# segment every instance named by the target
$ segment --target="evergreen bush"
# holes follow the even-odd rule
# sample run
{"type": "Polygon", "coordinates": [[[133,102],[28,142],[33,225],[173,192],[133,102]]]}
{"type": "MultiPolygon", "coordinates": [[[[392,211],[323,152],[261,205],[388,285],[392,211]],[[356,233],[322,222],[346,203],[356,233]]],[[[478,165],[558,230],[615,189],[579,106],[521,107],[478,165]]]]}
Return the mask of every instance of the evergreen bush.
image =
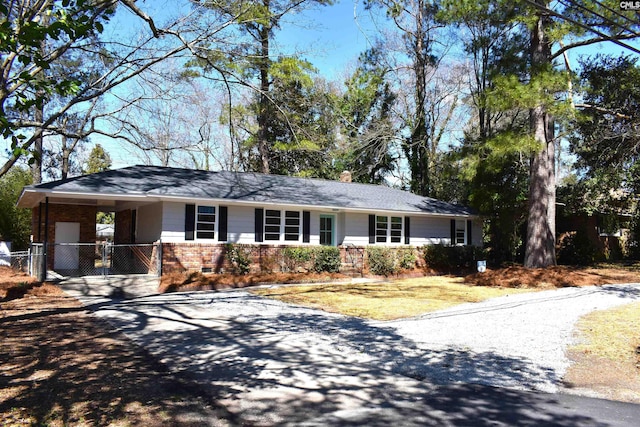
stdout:
{"type": "Polygon", "coordinates": [[[340,252],[339,248],[335,247],[327,246],[323,246],[315,249],[314,254],[314,270],[317,272],[339,272],[341,264],[340,252]]]}

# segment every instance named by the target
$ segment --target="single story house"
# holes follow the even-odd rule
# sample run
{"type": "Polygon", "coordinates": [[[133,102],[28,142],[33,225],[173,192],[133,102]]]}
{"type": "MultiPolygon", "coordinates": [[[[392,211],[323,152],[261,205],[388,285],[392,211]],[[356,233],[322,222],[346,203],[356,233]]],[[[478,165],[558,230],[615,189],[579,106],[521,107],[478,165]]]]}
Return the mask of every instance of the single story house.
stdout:
{"type": "MultiPolygon", "coordinates": [[[[33,227],[33,241],[52,244],[96,242],[96,215],[98,211],[115,212],[114,244],[159,243],[162,273],[179,270],[218,271],[224,264],[224,246],[230,243],[246,246],[262,252],[292,246],[330,245],[340,247],[345,260],[352,250],[362,250],[369,245],[396,247],[418,247],[428,244],[482,245],[482,221],[470,209],[386,186],[352,183],[348,174],[339,181],[227,171],[205,171],[153,166],[133,166],[25,187],[17,206],[32,209],[33,227]]],[[[55,268],[56,254],[49,250],[48,268],[55,268]]]]}

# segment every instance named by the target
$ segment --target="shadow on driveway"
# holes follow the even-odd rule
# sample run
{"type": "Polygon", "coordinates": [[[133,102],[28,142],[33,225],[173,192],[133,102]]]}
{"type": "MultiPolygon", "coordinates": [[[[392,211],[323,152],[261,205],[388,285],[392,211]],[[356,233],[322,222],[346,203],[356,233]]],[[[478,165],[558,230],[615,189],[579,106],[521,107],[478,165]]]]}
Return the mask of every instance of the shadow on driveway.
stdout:
{"type": "Polygon", "coordinates": [[[99,303],[92,307],[90,299],[85,301],[94,312],[153,354],[173,372],[182,375],[201,386],[244,423],[255,425],[405,425],[565,425],[578,426],[633,425],[640,414],[637,406],[597,400],[493,388],[479,385],[450,384],[462,378],[479,383],[486,382],[488,377],[503,377],[504,381],[524,382],[530,377],[542,375],[551,381],[557,381],[552,372],[533,370],[522,360],[500,356],[492,352],[473,353],[451,349],[428,351],[417,349],[414,343],[385,326],[372,326],[359,319],[321,313],[314,310],[286,307],[279,303],[238,292],[222,298],[202,294],[173,294],[99,303]],[[259,309],[246,314],[246,308],[257,303],[259,309]]]}

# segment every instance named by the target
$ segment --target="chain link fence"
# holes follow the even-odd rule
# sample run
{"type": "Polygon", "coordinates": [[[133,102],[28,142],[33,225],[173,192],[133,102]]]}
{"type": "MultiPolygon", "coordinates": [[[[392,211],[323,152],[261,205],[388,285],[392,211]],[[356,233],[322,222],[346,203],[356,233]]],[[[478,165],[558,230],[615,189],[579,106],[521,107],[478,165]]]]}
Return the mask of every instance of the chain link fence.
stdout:
{"type": "MultiPolygon", "coordinates": [[[[101,242],[96,244],[90,243],[66,243],[48,244],[47,249],[47,270],[64,277],[101,276],[135,274],[149,274],[160,275],[161,269],[161,243],[145,244],[114,244],[101,242]]],[[[40,243],[31,244],[30,251],[12,254],[11,261],[14,268],[21,269],[35,277],[42,277],[44,245],[40,243]]]]}

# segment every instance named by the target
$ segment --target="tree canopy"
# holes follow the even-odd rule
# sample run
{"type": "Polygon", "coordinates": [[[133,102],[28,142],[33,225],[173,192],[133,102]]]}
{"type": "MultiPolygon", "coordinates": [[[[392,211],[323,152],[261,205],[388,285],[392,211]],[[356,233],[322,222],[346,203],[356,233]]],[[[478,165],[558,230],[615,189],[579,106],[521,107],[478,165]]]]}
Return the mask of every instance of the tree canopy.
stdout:
{"type": "MultiPolygon", "coordinates": [[[[367,11],[378,18],[380,30],[350,67],[331,80],[299,50],[283,50],[278,35],[310,8],[331,8],[332,0],[182,1],[171,18],[143,3],[130,1],[24,0],[0,4],[0,50],[3,74],[0,83],[0,128],[11,146],[0,177],[25,158],[50,157],[49,166],[61,169],[61,177],[74,172],[72,152],[98,134],[119,140],[147,162],[211,168],[211,161],[223,168],[334,179],[344,170],[350,170],[355,181],[399,186],[423,195],[475,206],[487,219],[487,236],[496,261],[522,261],[528,267],[544,267],[556,263],[556,191],[564,198],[569,187],[583,189],[572,202],[587,212],[602,211],[619,199],[628,213],[635,210],[640,188],[638,121],[640,71],[633,56],[589,56],[588,47],[604,43],[639,52],[630,42],[640,35],[636,16],[613,1],[576,0],[553,2],[542,0],[373,0],[366,2],[367,11]],[[135,20],[139,35],[123,41],[107,30],[123,9],[135,20]],[[48,139],[50,148],[38,149],[38,138],[48,139]],[[576,161],[564,172],[567,151],[576,161]],[[578,47],[582,59],[571,64],[578,47]]],[[[98,152],[93,154],[105,164],[110,162],[98,152]]]]}

